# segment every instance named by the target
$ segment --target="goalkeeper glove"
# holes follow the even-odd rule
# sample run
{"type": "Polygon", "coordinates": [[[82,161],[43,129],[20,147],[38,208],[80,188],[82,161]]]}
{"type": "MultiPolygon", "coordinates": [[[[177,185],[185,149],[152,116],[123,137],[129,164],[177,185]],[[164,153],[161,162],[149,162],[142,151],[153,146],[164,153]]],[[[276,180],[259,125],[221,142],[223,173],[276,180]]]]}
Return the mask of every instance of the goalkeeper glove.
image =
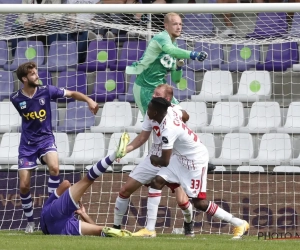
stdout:
{"type": "Polygon", "coordinates": [[[181,70],[183,65],[184,65],[184,60],[182,59],[178,59],[176,63],[177,66],[176,71],[180,71],[181,70]]]}
{"type": "Polygon", "coordinates": [[[199,53],[200,52],[196,52],[194,51],[190,53],[190,58],[193,60],[203,61],[207,58],[208,54],[207,53],[203,51],[199,53]]]}

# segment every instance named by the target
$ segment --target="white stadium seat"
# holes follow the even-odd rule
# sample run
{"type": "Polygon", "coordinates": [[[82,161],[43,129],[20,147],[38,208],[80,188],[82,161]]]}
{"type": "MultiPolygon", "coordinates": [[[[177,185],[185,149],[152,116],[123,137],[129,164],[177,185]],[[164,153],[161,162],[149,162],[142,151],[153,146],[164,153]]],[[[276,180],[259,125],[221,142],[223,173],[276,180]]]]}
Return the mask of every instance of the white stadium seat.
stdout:
{"type": "Polygon", "coordinates": [[[280,172],[293,173],[300,172],[300,167],[298,166],[275,166],[273,170],[273,172],[280,172]]]}
{"type": "Polygon", "coordinates": [[[210,133],[197,133],[197,135],[202,143],[206,146],[207,149],[209,154],[209,158],[215,158],[216,152],[216,148],[214,135],[210,133]]]}
{"type": "Polygon", "coordinates": [[[246,127],[241,127],[238,132],[245,133],[264,133],[275,132],[277,128],[281,126],[281,118],[280,107],[278,102],[254,102],[250,111],[249,119],[248,123],[246,127]]]}
{"type": "Polygon", "coordinates": [[[264,168],[261,166],[239,166],[236,171],[245,172],[251,172],[249,173],[258,172],[264,172],[264,168]]]}
{"type": "Polygon", "coordinates": [[[300,133],[300,111],[299,113],[300,107],[300,102],[291,102],[288,109],[285,125],[284,123],[283,127],[278,127],[277,130],[278,133],[300,133]]]}
{"type": "Polygon", "coordinates": [[[100,122],[98,126],[91,126],[91,132],[112,133],[123,131],[125,131],[125,127],[130,126],[132,123],[132,112],[131,107],[129,102],[106,102],[103,108],[100,122]]]}
{"type": "Polygon", "coordinates": [[[227,71],[207,71],[204,75],[204,76],[200,93],[197,95],[192,95],[191,98],[192,102],[193,101],[218,102],[222,100],[228,100],[229,96],[233,94],[233,82],[231,72],[227,71]]]}
{"type": "Polygon", "coordinates": [[[21,118],[18,112],[11,102],[0,102],[0,133],[13,132],[11,131],[15,132],[18,130],[21,125],[21,118]]]}
{"type": "Polygon", "coordinates": [[[17,164],[18,162],[18,151],[20,140],[21,134],[19,133],[5,133],[4,135],[3,133],[2,139],[0,145],[0,164],[17,164]]]}
{"type": "Polygon", "coordinates": [[[229,100],[232,101],[251,102],[262,101],[270,99],[271,94],[272,90],[272,86],[271,82],[270,73],[267,71],[244,71],[242,74],[238,87],[238,89],[237,94],[234,95],[229,97],[229,100]]]}
{"type": "Polygon", "coordinates": [[[240,102],[218,102],[215,106],[213,111],[211,123],[207,126],[203,126],[201,129],[202,132],[215,133],[228,133],[236,131],[238,131],[241,126],[244,126],[244,115],[243,104],[240,102]]]}
{"type": "Polygon", "coordinates": [[[139,133],[142,131],[142,125],[144,117],[143,116],[140,110],[139,109],[137,119],[135,124],[132,126],[128,126],[124,129],[128,132],[139,133]]]}

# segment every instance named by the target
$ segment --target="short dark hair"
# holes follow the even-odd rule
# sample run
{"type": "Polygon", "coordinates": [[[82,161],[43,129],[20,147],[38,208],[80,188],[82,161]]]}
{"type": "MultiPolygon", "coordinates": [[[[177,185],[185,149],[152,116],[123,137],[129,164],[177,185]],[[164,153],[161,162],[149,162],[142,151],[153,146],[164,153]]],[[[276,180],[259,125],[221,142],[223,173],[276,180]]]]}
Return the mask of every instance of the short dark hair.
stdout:
{"type": "Polygon", "coordinates": [[[171,103],[164,98],[160,97],[154,97],[156,98],[152,98],[151,102],[153,106],[154,106],[156,110],[157,108],[157,111],[162,112],[166,112],[169,106],[170,108],[171,104],[171,103]]]}
{"type": "Polygon", "coordinates": [[[17,68],[16,72],[17,78],[23,83],[22,77],[26,77],[28,75],[29,71],[30,70],[31,70],[35,68],[37,68],[35,63],[33,62],[27,62],[22,64],[17,68]]]}

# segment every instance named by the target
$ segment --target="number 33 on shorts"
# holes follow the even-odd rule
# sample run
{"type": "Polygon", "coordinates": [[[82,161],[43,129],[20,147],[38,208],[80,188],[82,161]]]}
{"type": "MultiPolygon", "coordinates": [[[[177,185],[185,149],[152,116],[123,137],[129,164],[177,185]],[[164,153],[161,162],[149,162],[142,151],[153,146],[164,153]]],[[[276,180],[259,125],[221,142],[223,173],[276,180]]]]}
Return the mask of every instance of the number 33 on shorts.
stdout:
{"type": "Polygon", "coordinates": [[[201,181],[196,179],[191,179],[191,184],[190,188],[192,189],[196,189],[196,190],[200,188],[201,181]]]}

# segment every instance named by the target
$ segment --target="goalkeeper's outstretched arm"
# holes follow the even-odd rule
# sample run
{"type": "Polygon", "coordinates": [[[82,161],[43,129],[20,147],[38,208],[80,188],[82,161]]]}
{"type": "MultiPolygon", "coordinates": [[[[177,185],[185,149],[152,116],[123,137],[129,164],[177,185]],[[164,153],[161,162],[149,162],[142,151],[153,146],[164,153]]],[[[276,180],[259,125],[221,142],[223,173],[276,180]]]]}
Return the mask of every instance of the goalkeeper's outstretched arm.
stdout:
{"type": "Polygon", "coordinates": [[[207,53],[203,51],[201,52],[190,51],[182,49],[179,48],[169,43],[162,46],[162,51],[170,55],[175,58],[186,59],[190,59],[194,60],[203,61],[207,58],[207,53]]]}

